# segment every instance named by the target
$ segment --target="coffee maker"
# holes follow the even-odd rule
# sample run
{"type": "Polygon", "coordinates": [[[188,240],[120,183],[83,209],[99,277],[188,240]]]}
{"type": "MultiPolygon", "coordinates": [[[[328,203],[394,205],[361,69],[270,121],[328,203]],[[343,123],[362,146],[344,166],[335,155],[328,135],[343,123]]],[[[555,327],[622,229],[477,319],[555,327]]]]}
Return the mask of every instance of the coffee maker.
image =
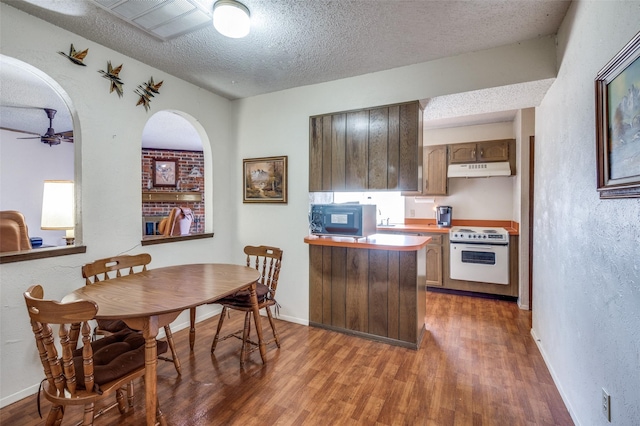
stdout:
{"type": "Polygon", "coordinates": [[[451,227],[452,221],[452,206],[436,206],[436,218],[438,227],[451,227]]]}

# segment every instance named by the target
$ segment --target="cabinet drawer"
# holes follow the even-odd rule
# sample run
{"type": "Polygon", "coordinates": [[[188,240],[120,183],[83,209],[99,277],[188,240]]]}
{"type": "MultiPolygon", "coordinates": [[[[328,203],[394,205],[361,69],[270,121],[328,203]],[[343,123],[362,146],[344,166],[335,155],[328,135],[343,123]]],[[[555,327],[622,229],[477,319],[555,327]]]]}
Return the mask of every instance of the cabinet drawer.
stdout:
{"type": "Polygon", "coordinates": [[[442,245],[442,241],[443,237],[442,235],[430,235],[432,239],[430,243],[428,244],[433,244],[442,245]]]}

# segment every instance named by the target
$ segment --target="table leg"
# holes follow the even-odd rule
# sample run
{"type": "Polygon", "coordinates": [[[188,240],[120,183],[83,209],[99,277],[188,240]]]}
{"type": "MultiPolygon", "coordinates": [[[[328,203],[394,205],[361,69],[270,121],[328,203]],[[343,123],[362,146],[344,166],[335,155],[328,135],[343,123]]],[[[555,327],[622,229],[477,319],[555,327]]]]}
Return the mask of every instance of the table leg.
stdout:
{"type": "Polygon", "coordinates": [[[255,283],[250,286],[250,299],[252,304],[253,310],[252,308],[253,313],[255,326],[258,337],[259,349],[261,357],[263,364],[267,364],[266,355],[266,345],[264,341],[262,333],[261,318],[259,312],[257,296],[256,291],[256,285],[255,283]]]}
{"type": "Polygon", "coordinates": [[[194,348],[195,338],[195,326],[196,312],[196,308],[194,308],[196,307],[190,308],[190,322],[189,341],[190,349],[192,352],[194,348]]]}
{"type": "Polygon", "coordinates": [[[156,424],[158,403],[157,396],[157,354],[156,337],[158,333],[158,316],[151,316],[144,322],[143,333],[145,340],[145,398],[146,420],[147,426],[152,426],[156,424]]]}

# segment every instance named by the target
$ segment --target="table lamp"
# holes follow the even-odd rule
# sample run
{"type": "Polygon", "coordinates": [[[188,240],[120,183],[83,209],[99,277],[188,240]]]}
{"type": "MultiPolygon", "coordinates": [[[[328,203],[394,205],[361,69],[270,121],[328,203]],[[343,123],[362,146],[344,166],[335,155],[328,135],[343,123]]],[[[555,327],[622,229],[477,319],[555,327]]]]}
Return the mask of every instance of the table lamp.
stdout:
{"type": "Polygon", "coordinates": [[[73,245],[75,238],[74,234],[75,222],[74,193],[74,185],[73,181],[54,180],[46,180],[44,184],[41,225],[41,229],[46,230],[66,230],[66,245],[73,245]]]}

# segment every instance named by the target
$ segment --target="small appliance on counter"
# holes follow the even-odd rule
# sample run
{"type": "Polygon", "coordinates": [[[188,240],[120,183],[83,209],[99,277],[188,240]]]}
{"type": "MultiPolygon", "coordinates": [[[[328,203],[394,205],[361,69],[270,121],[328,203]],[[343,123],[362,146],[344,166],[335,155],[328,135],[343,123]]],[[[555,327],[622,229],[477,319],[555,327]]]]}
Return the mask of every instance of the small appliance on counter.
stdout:
{"type": "Polygon", "coordinates": [[[437,226],[442,228],[446,228],[451,227],[452,223],[452,206],[436,206],[436,214],[437,226]]]}
{"type": "Polygon", "coordinates": [[[365,237],[377,233],[376,220],[376,205],[349,204],[312,204],[309,216],[310,233],[316,235],[326,235],[360,237],[365,237]]]}

